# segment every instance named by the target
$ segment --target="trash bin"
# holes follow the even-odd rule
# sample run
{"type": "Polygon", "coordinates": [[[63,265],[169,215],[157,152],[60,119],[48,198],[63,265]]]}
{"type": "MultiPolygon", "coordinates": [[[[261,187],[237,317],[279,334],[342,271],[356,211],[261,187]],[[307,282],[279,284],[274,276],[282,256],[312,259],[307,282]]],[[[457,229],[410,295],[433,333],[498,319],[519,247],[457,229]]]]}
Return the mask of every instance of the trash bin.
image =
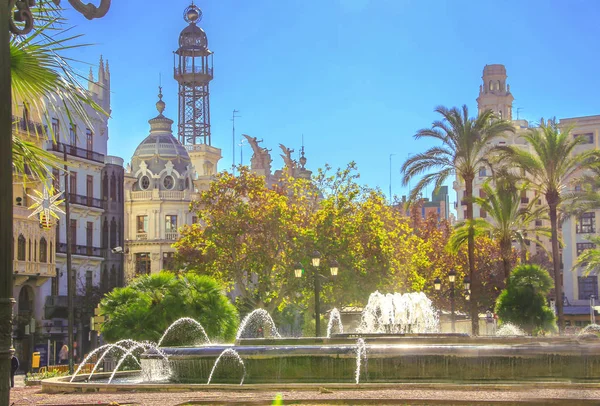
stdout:
{"type": "Polygon", "coordinates": [[[41,355],[40,357],[40,352],[33,352],[32,355],[32,362],[31,366],[32,370],[34,369],[38,369],[40,366],[40,361],[41,355]]]}

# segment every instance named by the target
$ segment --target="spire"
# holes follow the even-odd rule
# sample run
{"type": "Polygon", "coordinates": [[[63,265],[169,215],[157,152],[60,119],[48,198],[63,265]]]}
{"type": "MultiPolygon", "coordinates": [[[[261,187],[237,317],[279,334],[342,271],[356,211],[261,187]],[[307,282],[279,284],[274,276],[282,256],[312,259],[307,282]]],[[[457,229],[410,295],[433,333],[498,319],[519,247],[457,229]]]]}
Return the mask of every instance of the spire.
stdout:
{"type": "Polygon", "coordinates": [[[109,62],[107,58],[105,66],[106,72],[106,76],[109,77],[110,77],[110,75],[109,62]]]}
{"type": "Polygon", "coordinates": [[[301,165],[301,169],[305,170],[305,165],[307,161],[307,158],[305,157],[304,144],[304,137],[302,133],[302,141],[301,152],[301,156],[299,159],[299,161],[301,165]]]}
{"type": "Polygon", "coordinates": [[[90,66],[88,81],[93,83],[94,81],[94,77],[92,67],[90,66]]]}
{"type": "Polygon", "coordinates": [[[158,93],[159,100],[156,104],[156,107],[159,113],[159,116],[162,116],[162,114],[165,109],[166,105],[164,101],[162,99],[163,96],[162,91],[162,86],[159,86],[159,95],[158,93]]]}
{"type": "Polygon", "coordinates": [[[101,84],[103,82],[105,77],[104,64],[102,54],[100,57],[99,68],[98,80],[101,84]]]}

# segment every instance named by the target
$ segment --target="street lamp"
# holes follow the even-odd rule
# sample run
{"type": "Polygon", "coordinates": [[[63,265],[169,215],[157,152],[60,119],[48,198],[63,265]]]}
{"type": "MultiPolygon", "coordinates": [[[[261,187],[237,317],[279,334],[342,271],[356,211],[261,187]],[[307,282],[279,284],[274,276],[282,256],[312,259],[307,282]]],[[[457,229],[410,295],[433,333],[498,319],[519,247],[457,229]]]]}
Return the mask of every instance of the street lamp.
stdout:
{"type": "MultiPolygon", "coordinates": [[[[319,251],[314,251],[311,260],[314,286],[315,304],[315,334],[318,338],[320,335],[320,278],[327,278],[318,272],[318,269],[321,264],[321,255],[319,251]]],[[[337,261],[333,260],[330,263],[330,273],[332,277],[336,277],[338,275],[339,267],[337,261]]],[[[296,263],[294,270],[294,274],[296,278],[301,278],[303,274],[304,269],[301,263],[296,263]]]]}
{"type": "MultiPolygon", "coordinates": [[[[448,272],[448,278],[450,285],[450,289],[445,293],[449,294],[451,303],[451,327],[452,333],[455,333],[455,293],[456,271],[453,269],[448,272]]],[[[464,295],[466,300],[469,301],[470,299],[470,279],[466,275],[463,281],[464,295]]],[[[441,279],[437,276],[434,281],[434,287],[437,292],[441,291],[441,279]]]]}
{"type": "Polygon", "coordinates": [[[50,360],[51,340],[51,332],[53,325],[54,324],[50,321],[45,321],[47,322],[44,322],[43,326],[46,331],[48,336],[47,339],[47,354],[46,361],[47,365],[45,366],[49,367],[50,365],[50,360]]]}
{"type": "Polygon", "coordinates": [[[594,306],[595,308],[595,302],[596,296],[593,294],[589,296],[590,302],[590,310],[591,324],[595,324],[595,311],[594,306]]]}

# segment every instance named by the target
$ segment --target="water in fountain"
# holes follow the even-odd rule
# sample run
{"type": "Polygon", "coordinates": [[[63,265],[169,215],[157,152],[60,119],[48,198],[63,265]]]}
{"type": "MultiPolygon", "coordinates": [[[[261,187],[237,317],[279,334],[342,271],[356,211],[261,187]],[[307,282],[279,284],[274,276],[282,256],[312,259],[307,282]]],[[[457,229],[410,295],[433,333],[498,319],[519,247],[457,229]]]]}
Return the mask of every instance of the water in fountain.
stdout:
{"type": "Polygon", "coordinates": [[[241,365],[243,372],[241,380],[239,385],[242,385],[245,379],[246,371],[245,365],[242,359],[237,352],[233,349],[226,349],[217,358],[208,378],[207,385],[211,382],[215,370],[223,357],[229,357],[233,359],[233,360],[237,360],[238,364],[241,365]]]}
{"type": "Polygon", "coordinates": [[[97,368],[100,364],[104,358],[111,350],[115,349],[119,349],[124,352],[127,352],[127,348],[123,347],[118,344],[105,344],[92,351],[80,364],[78,368],[73,375],[70,380],[71,383],[79,373],[84,366],[99,352],[105,350],[100,357],[96,362],[88,378],[88,380],[91,378],[97,368]]]}
{"type": "MultiPolygon", "coordinates": [[[[202,337],[202,343],[206,343],[210,344],[210,340],[205,330],[201,324],[197,321],[188,317],[184,317],[177,320],[170,325],[165,331],[158,342],[157,347],[160,347],[163,341],[173,329],[181,325],[191,325],[201,333],[202,337]]],[[[196,344],[195,342],[190,344],[196,344]]]]}
{"type": "Polygon", "coordinates": [[[524,331],[517,326],[513,324],[509,323],[505,323],[501,325],[501,326],[496,332],[495,336],[525,336],[526,334],[524,331]]]}
{"type": "Polygon", "coordinates": [[[363,338],[358,338],[356,345],[356,362],[355,381],[358,385],[360,381],[360,374],[362,362],[363,358],[365,361],[365,365],[366,365],[367,357],[366,350],[366,346],[365,342],[363,338]]]}
{"type": "Polygon", "coordinates": [[[337,326],[338,333],[343,334],[344,331],[340,313],[337,308],[333,308],[335,309],[331,310],[328,324],[327,329],[327,337],[330,338],[333,331],[334,326],[338,325],[337,326]]]}
{"type": "Polygon", "coordinates": [[[270,327],[270,334],[272,337],[281,338],[281,337],[270,314],[265,309],[257,309],[245,316],[239,327],[236,335],[236,339],[245,338],[244,334],[248,335],[252,338],[258,334],[259,329],[263,329],[263,334],[267,336],[265,327],[270,327]]]}
{"type": "Polygon", "coordinates": [[[127,351],[119,360],[108,381],[108,384],[110,384],[114,378],[115,374],[117,373],[121,365],[127,357],[132,355],[134,351],[138,349],[142,349],[146,350],[151,349],[157,350],[158,354],[162,356],[164,361],[168,361],[167,357],[163,352],[159,350],[155,344],[146,342],[142,342],[135,345],[128,349],[127,351]]]}
{"type": "Polygon", "coordinates": [[[596,324],[591,324],[589,325],[588,325],[579,332],[579,335],[589,334],[593,334],[600,335],[600,325],[596,324]]]}
{"type": "MultiPolygon", "coordinates": [[[[104,358],[112,351],[117,349],[123,352],[123,353],[127,353],[129,346],[135,346],[141,343],[134,340],[128,339],[124,339],[112,344],[108,344],[108,347],[101,356],[96,362],[89,376],[88,375],[88,380],[90,380],[97,369],[101,364],[104,358]]],[[[132,353],[130,356],[139,364],[139,362],[132,353]]]]}
{"type": "Polygon", "coordinates": [[[439,322],[437,313],[434,309],[431,301],[423,292],[383,294],[377,291],[370,295],[368,302],[363,311],[360,326],[358,330],[361,333],[393,333],[397,334],[408,333],[429,333],[438,332],[439,328],[439,322]]]}

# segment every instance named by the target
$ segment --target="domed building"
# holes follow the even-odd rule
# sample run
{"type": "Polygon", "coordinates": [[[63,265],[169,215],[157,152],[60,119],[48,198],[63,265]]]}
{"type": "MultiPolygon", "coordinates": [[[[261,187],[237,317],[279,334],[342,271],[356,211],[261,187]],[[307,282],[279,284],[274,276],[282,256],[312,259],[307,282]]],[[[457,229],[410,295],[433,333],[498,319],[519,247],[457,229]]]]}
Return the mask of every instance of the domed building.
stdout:
{"type": "Polygon", "coordinates": [[[170,269],[175,249],[170,246],[179,238],[178,229],[185,224],[191,224],[192,218],[189,207],[194,191],[194,181],[195,171],[186,148],[173,136],[172,129],[173,121],[163,115],[165,104],[162,100],[162,94],[159,94],[159,100],[156,104],[159,115],[149,120],[150,133],[138,146],[125,173],[125,253],[126,257],[125,270],[125,278],[129,279],[136,275],[154,273],[164,269],[170,269]]]}

